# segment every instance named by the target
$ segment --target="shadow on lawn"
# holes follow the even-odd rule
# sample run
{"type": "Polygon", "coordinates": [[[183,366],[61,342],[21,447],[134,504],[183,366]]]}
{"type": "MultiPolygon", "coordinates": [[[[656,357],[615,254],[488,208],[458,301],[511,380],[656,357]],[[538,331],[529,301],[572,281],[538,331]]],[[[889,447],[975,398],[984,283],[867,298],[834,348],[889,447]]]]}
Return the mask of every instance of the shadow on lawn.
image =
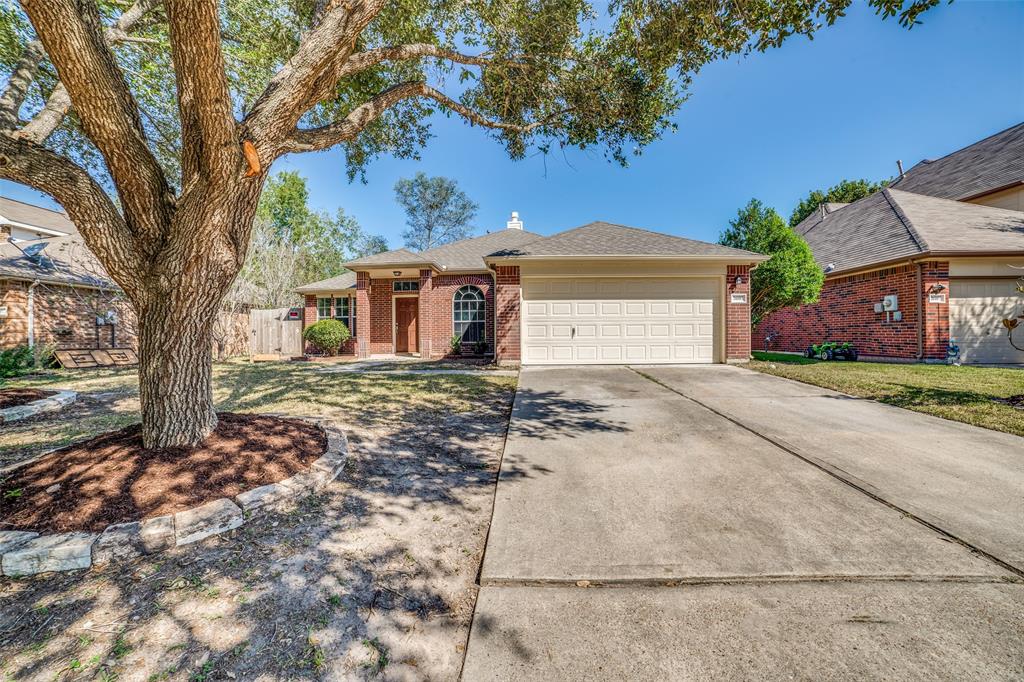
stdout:
{"type": "MultiPolygon", "coordinates": [[[[383,670],[407,677],[450,679],[458,676],[476,593],[475,578],[483,547],[511,399],[508,382],[492,384],[473,377],[340,377],[278,367],[274,372],[239,373],[240,386],[230,386],[232,370],[221,370],[218,409],[324,414],[350,430],[350,458],[337,482],[290,513],[260,516],[231,534],[127,564],[89,572],[0,581],[0,650],[1,672],[17,678],[47,678],[74,673],[98,678],[120,672],[122,679],[218,679],[230,671],[237,679],[374,677],[383,670]]],[[[589,428],[587,418],[579,411],[580,421],[563,423],[558,428],[589,428]]]]}

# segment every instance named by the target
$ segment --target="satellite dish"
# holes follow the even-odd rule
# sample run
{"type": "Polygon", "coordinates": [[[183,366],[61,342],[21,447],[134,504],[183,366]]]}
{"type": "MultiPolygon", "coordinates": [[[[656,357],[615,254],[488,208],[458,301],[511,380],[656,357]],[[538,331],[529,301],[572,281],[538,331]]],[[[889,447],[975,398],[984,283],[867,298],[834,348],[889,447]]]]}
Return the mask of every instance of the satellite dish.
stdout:
{"type": "Polygon", "coordinates": [[[19,248],[26,257],[30,258],[34,258],[40,254],[48,245],[48,242],[43,242],[41,243],[35,243],[30,245],[23,249],[19,248]]]}

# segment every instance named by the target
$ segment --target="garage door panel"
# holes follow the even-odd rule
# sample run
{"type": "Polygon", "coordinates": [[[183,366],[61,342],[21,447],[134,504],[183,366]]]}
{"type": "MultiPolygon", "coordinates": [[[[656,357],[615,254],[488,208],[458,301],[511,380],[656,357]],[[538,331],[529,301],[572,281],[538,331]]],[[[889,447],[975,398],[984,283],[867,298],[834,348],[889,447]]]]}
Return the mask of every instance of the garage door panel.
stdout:
{"type": "Polygon", "coordinates": [[[719,296],[720,281],[713,278],[614,279],[610,278],[560,279],[525,278],[523,282],[524,310],[524,363],[636,363],[713,362],[716,335],[715,312],[719,296]],[[545,351],[535,351],[532,346],[545,346],[545,351]]]}
{"type": "Polygon", "coordinates": [[[961,361],[967,363],[1024,363],[1024,352],[1015,349],[1009,342],[1001,320],[1021,314],[1024,298],[1016,291],[1017,281],[1012,279],[986,280],[954,280],[950,283],[950,336],[960,348],[961,361]]]}

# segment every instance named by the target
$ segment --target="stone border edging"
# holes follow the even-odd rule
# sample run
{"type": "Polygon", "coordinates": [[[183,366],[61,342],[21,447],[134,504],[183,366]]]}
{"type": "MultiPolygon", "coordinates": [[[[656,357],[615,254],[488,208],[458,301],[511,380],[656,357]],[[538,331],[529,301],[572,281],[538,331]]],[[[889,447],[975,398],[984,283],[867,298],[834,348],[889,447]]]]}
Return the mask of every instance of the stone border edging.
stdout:
{"type": "Polygon", "coordinates": [[[342,430],[321,420],[305,419],[320,426],[328,436],[327,450],[308,469],[278,483],[265,485],[236,495],[234,499],[220,498],[194,508],[159,517],[110,525],[101,533],[73,532],[41,536],[31,531],[0,531],[0,576],[18,577],[53,571],[69,571],[128,560],[196,542],[239,527],[254,514],[286,507],[300,498],[323,489],[340,474],[348,455],[348,441],[342,430]]]}
{"type": "Polygon", "coordinates": [[[61,390],[54,395],[21,405],[0,409],[0,424],[9,423],[29,418],[45,412],[57,411],[75,402],[78,396],[77,391],[61,390]]]}

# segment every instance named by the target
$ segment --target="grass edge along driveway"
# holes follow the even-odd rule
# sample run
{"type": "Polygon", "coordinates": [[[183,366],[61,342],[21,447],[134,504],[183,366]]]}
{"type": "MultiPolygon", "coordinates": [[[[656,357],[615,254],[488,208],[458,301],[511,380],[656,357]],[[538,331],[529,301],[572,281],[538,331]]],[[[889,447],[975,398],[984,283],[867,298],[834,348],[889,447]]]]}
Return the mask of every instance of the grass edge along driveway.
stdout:
{"type": "Polygon", "coordinates": [[[821,361],[788,354],[756,352],[748,368],[764,373],[779,376],[943,418],[1024,437],[1024,411],[998,400],[1024,394],[1024,368],[1015,368],[863,362],[821,361]]]}

